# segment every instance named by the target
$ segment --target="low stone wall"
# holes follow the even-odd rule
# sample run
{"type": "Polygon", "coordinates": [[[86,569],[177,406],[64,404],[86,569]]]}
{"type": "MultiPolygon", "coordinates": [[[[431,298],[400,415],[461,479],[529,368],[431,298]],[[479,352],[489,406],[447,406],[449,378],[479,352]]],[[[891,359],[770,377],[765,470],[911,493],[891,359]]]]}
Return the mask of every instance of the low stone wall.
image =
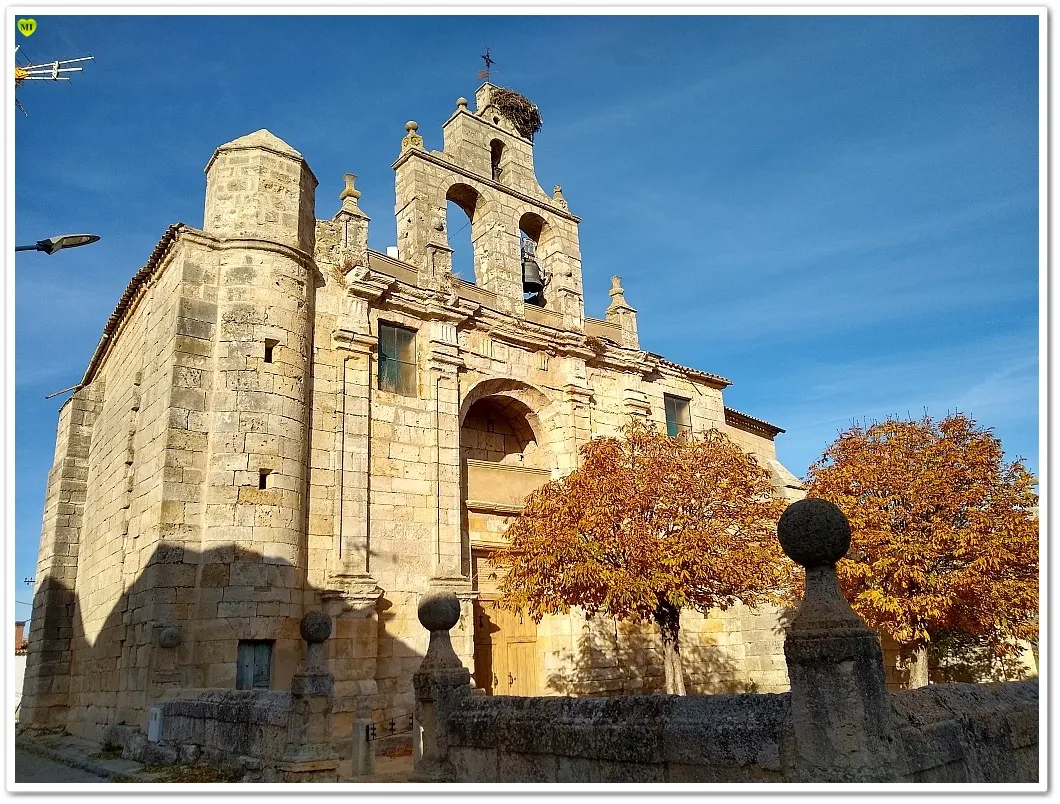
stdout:
{"type": "Polygon", "coordinates": [[[778,534],[786,554],[806,569],[806,593],[783,641],[791,692],[681,697],[660,695],[600,699],[488,697],[473,694],[468,673],[452,648],[448,632],[459,621],[460,603],[453,594],[430,594],[420,603],[420,621],[430,632],[430,645],[414,681],[416,696],[414,762],[421,780],[480,782],[936,782],[1033,783],[1038,781],[1038,681],[991,684],[946,684],[910,691],[888,693],[880,641],[843,598],[833,566],[849,550],[849,527],[840,510],[822,500],[804,500],[791,505],[779,521],[778,534]]]}
{"type": "MultiPolygon", "coordinates": [[[[608,699],[534,698],[466,696],[445,719],[447,779],[465,782],[784,782],[798,779],[790,717],[789,694],[686,696],[655,695],[608,699]]],[[[897,739],[892,782],[1036,782],[1038,769],[1038,681],[988,685],[953,684],[889,694],[897,739]]]]}
{"type": "Polygon", "coordinates": [[[291,694],[284,691],[211,689],[174,690],[161,700],[162,718],[159,745],[191,753],[185,746],[197,746],[204,756],[243,756],[278,761],[283,755],[287,739],[291,694]]]}
{"type": "Polygon", "coordinates": [[[471,695],[447,718],[448,761],[453,779],[471,782],[702,782],[760,782],[783,781],[781,752],[788,707],[787,695],[765,694],[757,695],[676,696],[656,695],[600,699],[492,697],[471,695]]]}
{"type": "Polygon", "coordinates": [[[905,750],[904,780],[919,782],[981,782],[1034,781],[1038,780],[1039,752],[1039,711],[1038,680],[987,684],[944,684],[891,694],[897,730],[905,750]]]}

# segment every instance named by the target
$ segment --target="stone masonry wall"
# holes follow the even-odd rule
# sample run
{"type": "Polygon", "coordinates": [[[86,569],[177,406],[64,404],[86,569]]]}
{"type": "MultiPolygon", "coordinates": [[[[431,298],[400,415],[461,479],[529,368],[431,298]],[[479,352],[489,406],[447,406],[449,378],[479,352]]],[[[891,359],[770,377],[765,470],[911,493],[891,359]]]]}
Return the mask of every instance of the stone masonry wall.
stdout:
{"type": "Polygon", "coordinates": [[[108,387],[94,430],[89,460],[89,476],[76,590],[78,601],[75,616],[75,661],[71,681],[71,709],[68,730],[96,740],[101,724],[119,721],[142,707],[149,680],[151,632],[145,622],[153,616],[154,595],[128,593],[141,577],[159,539],[158,520],[164,483],[163,455],[169,391],[174,370],[172,337],[175,315],[175,287],[179,279],[181,255],[177,251],[159,269],[157,281],[146,289],[111,342],[95,381],[108,387]]]}

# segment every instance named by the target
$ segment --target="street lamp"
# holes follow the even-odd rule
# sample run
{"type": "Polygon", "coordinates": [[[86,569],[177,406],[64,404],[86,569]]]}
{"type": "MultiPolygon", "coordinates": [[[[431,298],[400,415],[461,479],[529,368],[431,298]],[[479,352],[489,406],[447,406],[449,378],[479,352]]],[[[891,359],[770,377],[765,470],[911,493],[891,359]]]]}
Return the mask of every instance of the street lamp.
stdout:
{"type": "Polygon", "coordinates": [[[92,234],[67,234],[53,237],[39,241],[34,245],[16,246],[15,252],[29,250],[42,251],[50,255],[61,249],[81,246],[90,244],[100,240],[100,236],[92,234]]]}

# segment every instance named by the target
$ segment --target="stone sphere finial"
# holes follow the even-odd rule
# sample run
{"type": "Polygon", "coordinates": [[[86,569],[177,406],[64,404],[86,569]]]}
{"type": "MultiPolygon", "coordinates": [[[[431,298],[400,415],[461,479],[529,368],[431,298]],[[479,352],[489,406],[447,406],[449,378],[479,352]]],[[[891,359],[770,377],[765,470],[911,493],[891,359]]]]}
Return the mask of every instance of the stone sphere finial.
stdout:
{"type": "Polygon", "coordinates": [[[405,130],[408,132],[413,133],[418,130],[418,123],[413,120],[409,120],[405,125],[405,130]]]}
{"type": "Polygon", "coordinates": [[[849,524],[841,509],[826,500],[807,498],[794,503],[785,510],[778,523],[778,538],[785,553],[793,560],[804,567],[829,566],[836,564],[849,550],[851,536],[849,524]]]}
{"type": "Polygon", "coordinates": [[[300,624],[300,634],[307,643],[322,643],[330,637],[332,632],[332,624],[331,619],[326,613],[317,610],[308,612],[302,617],[300,624]]]}
{"type": "Polygon", "coordinates": [[[174,648],[180,645],[182,641],[182,631],[179,625],[170,625],[161,630],[158,641],[160,646],[164,648],[174,648]]]}
{"type": "Polygon", "coordinates": [[[468,100],[463,97],[459,97],[456,102],[458,109],[466,110],[468,106],[468,100]]]}
{"type": "Polygon", "coordinates": [[[418,619],[422,626],[429,631],[449,631],[456,625],[460,618],[460,603],[454,592],[434,592],[426,595],[420,600],[418,608],[418,619]]]}

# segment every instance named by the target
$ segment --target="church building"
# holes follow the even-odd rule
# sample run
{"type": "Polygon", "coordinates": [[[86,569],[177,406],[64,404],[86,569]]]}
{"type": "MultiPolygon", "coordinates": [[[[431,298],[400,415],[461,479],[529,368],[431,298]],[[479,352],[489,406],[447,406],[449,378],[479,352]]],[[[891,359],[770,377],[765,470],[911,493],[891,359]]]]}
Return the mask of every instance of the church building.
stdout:
{"type": "MultiPolygon", "coordinates": [[[[331,218],[316,219],[317,179],[300,153],[264,129],[219,146],[207,165],[203,227],[171,225],[118,301],[78,387],[61,409],[43,522],[20,722],[98,739],[108,724],[146,725],[150,707],[171,689],[287,689],[303,655],[299,619],[318,609],[333,618],[324,656],[335,679],[335,734],[347,736],[357,710],[387,719],[413,711],[412,678],[426,648],[427,634],[417,621],[417,602],[429,590],[453,590],[463,606],[453,645],[486,695],[624,694],[662,689],[661,649],[655,628],[572,613],[535,622],[491,607],[497,583],[486,561],[530,490],[577,467],[580,446],[596,436],[616,435],[632,415],[675,433],[721,429],[771,472],[778,495],[796,500],[802,485],[775,457],[776,426],[725,406],[722,394],[731,381],[641,349],[635,311],[616,276],[607,287],[583,288],[578,222],[559,186],[546,194],[535,177],[533,131],[525,124],[526,99],[485,82],[476,92],[474,110],[462,97],[442,127],[443,149],[427,150],[415,122],[407,123],[395,163],[397,248],[368,249],[368,220],[350,174],[331,218]],[[449,233],[470,225],[475,281],[454,276],[449,233]],[[585,317],[585,291],[611,299],[604,320],[585,317]],[[448,201],[469,219],[446,220],[448,201]]],[[[777,616],[738,608],[683,617],[683,648],[690,692],[787,689],[777,616]]]]}

